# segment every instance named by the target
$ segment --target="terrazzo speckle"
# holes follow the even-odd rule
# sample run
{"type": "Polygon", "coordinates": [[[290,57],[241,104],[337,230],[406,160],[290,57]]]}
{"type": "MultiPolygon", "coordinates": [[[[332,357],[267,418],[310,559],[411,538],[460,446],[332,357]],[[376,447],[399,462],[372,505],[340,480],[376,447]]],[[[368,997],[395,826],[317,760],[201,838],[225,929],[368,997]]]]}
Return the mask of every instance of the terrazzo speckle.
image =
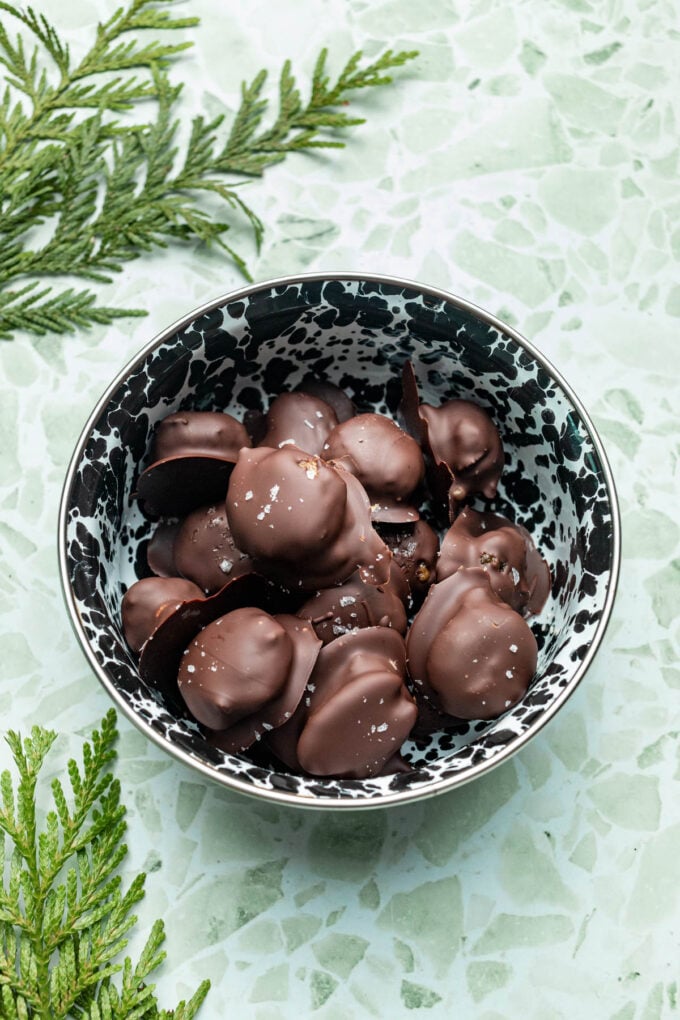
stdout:
{"type": "MultiPolygon", "coordinates": [[[[133,950],[158,915],[166,919],[168,958],[157,978],[161,1003],[169,1006],[207,976],[214,982],[201,1019],[285,1020],[313,1014],[322,1020],[420,1015],[438,1020],[572,1020],[659,1020],[678,1016],[680,810],[679,806],[680,568],[678,385],[677,363],[680,250],[678,8],[671,0],[522,0],[506,9],[488,0],[413,3],[409,0],[256,0],[224,6],[216,0],[190,0],[184,7],[202,18],[194,49],[179,64],[185,115],[234,111],[241,79],[290,57],[302,77],[325,44],[335,69],[352,50],[420,49],[420,61],[400,74],[392,88],[352,100],[352,112],[368,117],[341,154],[294,156],[248,188],[248,199],[268,225],[263,253],[257,258],[242,227],[232,232],[256,279],[308,270],[364,270],[403,276],[459,293],[516,326],[550,358],[585,402],[606,444],[619,491],[624,533],[624,563],[613,619],[594,664],[571,701],[522,753],[471,785],[419,805],[339,817],[262,805],[206,784],[148,742],[121,717],[118,771],[129,812],[128,876],[143,866],[150,872],[133,950]]],[[[43,723],[61,731],[51,768],[58,771],[109,706],[76,644],[60,594],[55,545],[58,500],[71,449],[94,403],[116,373],[150,337],[189,309],[242,284],[236,270],[215,253],[177,249],[126,266],[109,291],[120,306],[147,305],[149,316],[66,338],[21,336],[0,348],[0,602],[3,632],[0,695],[4,730],[43,723]]],[[[70,31],[76,52],[97,18],[110,12],[104,0],[44,1],[37,6],[70,31]]]]}

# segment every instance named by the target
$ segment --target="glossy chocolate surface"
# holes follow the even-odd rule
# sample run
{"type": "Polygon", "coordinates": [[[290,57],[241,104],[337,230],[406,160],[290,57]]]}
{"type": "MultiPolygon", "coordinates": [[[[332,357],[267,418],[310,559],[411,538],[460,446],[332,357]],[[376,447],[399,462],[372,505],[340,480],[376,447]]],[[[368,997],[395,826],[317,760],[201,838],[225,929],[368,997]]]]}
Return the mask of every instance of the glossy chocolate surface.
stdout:
{"type": "Polygon", "coordinates": [[[325,645],[342,635],[356,629],[376,626],[391,627],[402,635],[406,633],[407,619],[400,588],[395,586],[391,579],[386,584],[378,586],[367,584],[355,575],[341,585],[319,591],[298,610],[297,615],[310,621],[317,635],[325,645]]]}
{"type": "Polygon", "coordinates": [[[201,590],[190,581],[177,577],[148,577],[140,580],[131,585],[123,597],[122,604],[122,621],[125,638],[133,651],[138,652],[161,623],[183,603],[203,596],[201,590]]]}
{"type": "Polygon", "coordinates": [[[408,501],[424,477],[425,467],[419,444],[390,419],[383,415],[371,413],[358,415],[339,425],[331,432],[323,448],[323,459],[341,462],[363,485],[369,497],[373,520],[415,521],[419,514],[408,501]]]}
{"type": "Polygon", "coordinates": [[[194,582],[207,594],[212,594],[231,579],[254,570],[252,559],[237,548],[228,525],[223,504],[214,504],[199,508],[188,515],[178,529],[173,549],[175,565],[178,573],[194,582]]]}
{"type": "Polygon", "coordinates": [[[286,725],[269,735],[268,744],[289,767],[302,769],[312,775],[360,778],[381,774],[389,761],[395,765],[395,755],[413,727],[417,714],[415,702],[405,686],[405,652],[403,639],[396,631],[381,627],[374,627],[341,636],[321,650],[303,698],[294,717],[286,725]]]}
{"type": "Polygon", "coordinates": [[[276,448],[285,445],[292,445],[312,455],[320,454],[329,435],[338,424],[338,419],[334,410],[323,400],[316,396],[300,392],[282,393],[273,400],[265,419],[265,431],[258,443],[261,446],[276,448]]]}
{"type": "Polygon", "coordinates": [[[464,569],[433,586],[409,631],[407,645],[409,672],[418,692],[431,699],[435,707],[448,715],[461,719],[494,719],[517,703],[526,692],[536,669],[537,645],[533,634],[523,618],[495,595],[491,588],[488,576],[481,568],[464,569]]]}
{"type": "Polygon", "coordinates": [[[365,581],[377,584],[385,582],[389,575],[390,552],[371,527],[369,501],[361,485],[348,473],[288,444],[278,450],[265,447],[242,451],[230,480],[226,504],[227,517],[236,545],[252,557],[258,569],[292,587],[312,591],[342,582],[358,570],[365,581]]]}
{"type": "Polygon", "coordinates": [[[435,577],[439,582],[455,573],[462,567],[480,567],[486,571],[494,592],[513,609],[528,616],[539,613],[546,602],[550,589],[550,572],[547,564],[539,554],[528,531],[524,528],[499,515],[477,511],[466,507],[461,511],[443,539],[435,577]]]}

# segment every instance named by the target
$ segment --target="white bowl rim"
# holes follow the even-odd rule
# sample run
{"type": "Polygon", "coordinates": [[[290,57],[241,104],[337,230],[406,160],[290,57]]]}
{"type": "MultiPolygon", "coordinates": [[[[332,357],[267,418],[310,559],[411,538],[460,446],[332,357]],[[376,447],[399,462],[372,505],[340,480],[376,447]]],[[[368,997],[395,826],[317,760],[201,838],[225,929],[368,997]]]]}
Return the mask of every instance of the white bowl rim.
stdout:
{"type": "Polygon", "coordinates": [[[603,444],[587,411],[571,386],[554,366],[534,345],[515,329],[474,303],[442,289],[402,277],[359,271],[333,271],[295,274],[252,283],[212,299],[185,315],[157,334],[124,366],[101,396],[84,425],[68,467],[63,487],[58,516],[58,549],[60,580],[71,624],[87,659],[100,682],[125,717],[158,746],[178,760],[220,785],[260,800],[312,809],[355,810],[374,809],[419,801],[462,786],[499,766],[516,753],[552,719],[574,692],[591,664],[601,644],[611,617],[619,577],[621,557],[621,526],[618,499],[613,475],[603,444]],[[370,282],[414,290],[450,304],[474,316],[514,340],[557,382],[577,411],[600,461],[612,517],[611,563],[604,604],[593,640],[569,683],[528,729],[510,741],[492,757],[437,781],[386,793],[383,797],[366,799],[325,797],[302,793],[293,793],[276,788],[255,787],[228,773],[218,772],[181,747],[174,745],[137,715],[119,692],[97,659],[84,629],[69,578],[66,531],[71,492],[76,472],[92,429],[115,391],[152,351],[203,315],[227,304],[242,300],[257,292],[303,283],[324,281],[370,282]]]}

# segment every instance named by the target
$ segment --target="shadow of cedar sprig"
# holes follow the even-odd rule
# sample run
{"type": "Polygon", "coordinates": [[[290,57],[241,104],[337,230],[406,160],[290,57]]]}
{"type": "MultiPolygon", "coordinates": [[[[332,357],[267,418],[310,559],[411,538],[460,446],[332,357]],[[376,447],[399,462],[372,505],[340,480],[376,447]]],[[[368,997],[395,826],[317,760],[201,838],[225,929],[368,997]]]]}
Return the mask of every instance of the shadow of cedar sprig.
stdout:
{"type": "Polygon", "coordinates": [[[244,259],[225,240],[231,217],[246,217],[259,250],[264,224],[239,195],[233,176],[256,177],[294,151],[345,146],[332,132],[365,122],[345,112],[348,92],[390,83],[388,71],[414,58],[417,53],[386,51],[371,63],[363,63],[361,51],[354,54],[333,83],[326,70],[327,51],[322,49],[313,72],[309,97],[303,100],[288,60],[280,73],[277,112],[272,124],[264,124],[270,103],[264,92],[268,72],[262,71],[241,88],[240,106],[224,139],[222,118],[194,117],[187,146],[178,149],[176,108],[181,86],[171,84],[167,67],[191,42],[141,41],[147,31],[195,27],[198,18],[174,18],[168,9],[175,0],[135,0],[98,26],[93,44],[78,64],[72,61],[69,48],[43,14],[0,0],[0,11],[19,20],[19,33],[13,38],[0,20],[0,62],[4,65],[5,88],[0,105],[0,338],[8,339],[19,329],[40,335],[67,332],[96,323],[108,323],[121,316],[147,314],[142,310],[105,307],[93,290],[44,286],[45,279],[66,275],[106,284],[124,263],[172,242],[217,244],[250,279],[244,259]],[[156,118],[140,125],[124,124],[117,115],[151,100],[156,118]],[[44,244],[31,243],[36,228],[47,223],[51,228],[44,244]],[[204,200],[216,196],[226,218],[216,218],[204,200]]]}
{"type": "Polygon", "coordinates": [[[36,726],[25,740],[11,730],[6,739],[12,753],[19,780],[15,790],[9,770],[1,776],[0,849],[0,1016],[9,1020],[76,1017],[95,1020],[192,1020],[208,992],[209,982],[203,982],[189,1002],[181,1002],[174,1011],[159,1010],[153,985],[145,982],[166,956],[161,947],[165,937],[162,920],[155,923],[136,965],[127,957],[121,965],[114,961],[127,945],[127,933],[137,920],[131,911],[144,895],[145,874],[139,874],[124,892],[118,869],[126,854],[124,808],[120,803],[120,786],[108,769],[115,757],[115,711],[111,709],[83,747],[82,765],[69,761],[70,802],[59,779],[52,781],[52,806],[39,830],[35,792],[43,765],[57,734],[36,726]],[[122,975],[117,986],[111,978],[121,971],[122,975]]]}

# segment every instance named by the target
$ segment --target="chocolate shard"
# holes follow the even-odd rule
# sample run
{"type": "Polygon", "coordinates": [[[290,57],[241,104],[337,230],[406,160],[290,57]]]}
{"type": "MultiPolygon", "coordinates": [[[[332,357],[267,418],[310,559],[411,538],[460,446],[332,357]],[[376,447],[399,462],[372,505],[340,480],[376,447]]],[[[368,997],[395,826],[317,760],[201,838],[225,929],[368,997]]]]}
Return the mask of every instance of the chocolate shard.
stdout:
{"type": "Polygon", "coordinates": [[[477,493],[489,499],[494,498],[504,463],[503,448],[498,430],[486,410],[479,405],[466,400],[451,399],[438,407],[425,403],[420,403],[416,378],[412,365],[407,361],[402,370],[402,398],[400,406],[400,415],[411,435],[419,441],[426,454],[428,481],[435,497],[448,505],[449,514],[453,517],[459,505],[477,493]]]}
{"type": "Polygon", "coordinates": [[[453,574],[463,567],[481,567],[487,572],[493,591],[513,609],[527,616],[539,613],[547,600],[551,582],[549,567],[536,548],[530,535],[525,528],[500,515],[482,512],[466,507],[458,515],[443,539],[436,574],[438,582],[453,574]]]}
{"type": "Polygon", "coordinates": [[[179,574],[174,559],[174,545],[180,526],[180,522],[161,522],[156,527],[147,547],[147,563],[152,572],[158,577],[175,577],[179,574]]]}
{"type": "Polygon", "coordinates": [[[137,494],[145,512],[151,516],[183,516],[200,505],[222,500],[227,488],[228,480],[240,449],[250,446],[250,440],[244,426],[230,415],[216,412],[199,412],[185,411],[167,416],[158,424],[155,436],[151,463],[140,475],[137,485],[137,494]]]}

